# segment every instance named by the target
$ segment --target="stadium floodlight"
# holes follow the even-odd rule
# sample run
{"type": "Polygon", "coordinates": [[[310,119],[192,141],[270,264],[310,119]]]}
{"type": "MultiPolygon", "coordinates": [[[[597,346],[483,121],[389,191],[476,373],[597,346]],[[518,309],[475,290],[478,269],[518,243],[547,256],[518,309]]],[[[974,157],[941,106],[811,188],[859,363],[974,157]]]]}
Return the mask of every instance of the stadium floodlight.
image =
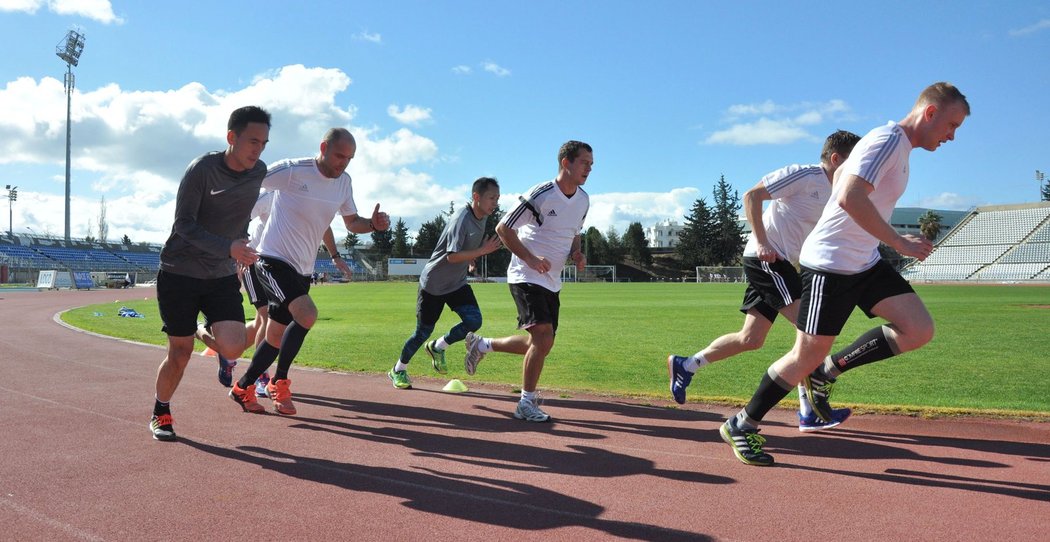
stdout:
{"type": "Polygon", "coordinates": [[[17,200],[17,186],[6,185],[5,189],[8,191],[9,207],[9,237],[13,237],[13,202],[17,200]]]}
{"type": "Polygon", "coordinates": [[[67,67],[64,82],[67,99],[67,123],[66,146],[65,189],[65,241],[70,242],[70,167],[71,145],[71,98],[75,84],[72,67],[77,66],[85,44],[85,35],[77,29],[71,29],[67,34],[65,40],[56,47],[56,55],[66,63],[67,67]]]}

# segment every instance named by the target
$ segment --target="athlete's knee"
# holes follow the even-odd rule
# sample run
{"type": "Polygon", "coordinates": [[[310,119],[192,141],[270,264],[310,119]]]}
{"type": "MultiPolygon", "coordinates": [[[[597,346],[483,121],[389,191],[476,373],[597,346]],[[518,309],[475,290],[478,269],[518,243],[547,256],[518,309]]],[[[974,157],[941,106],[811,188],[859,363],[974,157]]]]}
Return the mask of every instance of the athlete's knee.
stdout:
{"type": "Polygon", "coordinates": [[[479,307],[472,305],[464,305],[466,306],[457,307],[455,310],[461,319],[464,330],[472,332],[479,330],[482,325],[482,315],[479,307]]]}
{"type": "Polygon", "coordinates": [[[924,322],[913,324],[900,330],[897,339],[897,346],[901,353],[911,351],[919,348],[927,344],[933,339],[935,332],[935,326],[932,319],[924,322]]]}
{"type": "Polygon", "coordinates": [[[759,349],[764,345],[765,336],[752,333],[740,332],[737,336],[737,343],[743,351],[751,351],[759,349]]]}
{"type": "Polygon", "coordinates": [[[417,324],[414,332],[410,339],[421,344],[425,341],[432,335],[435,328],[434,325],[417,324]]]}

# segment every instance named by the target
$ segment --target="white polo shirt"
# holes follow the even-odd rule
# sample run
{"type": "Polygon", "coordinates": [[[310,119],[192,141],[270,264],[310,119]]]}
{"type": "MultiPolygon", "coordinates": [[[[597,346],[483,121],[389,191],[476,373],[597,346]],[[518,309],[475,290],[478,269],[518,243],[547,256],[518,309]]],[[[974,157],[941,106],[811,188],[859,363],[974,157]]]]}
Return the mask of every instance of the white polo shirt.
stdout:
{"type": "MultiPolygon", "coordinates": [[[[761,216],[766,231],[769,244],[781,259],[797,263],[803,242],[815,226],[831,194],[831,183],[823,167],[819,164],[802,166],[796,164],[779,169],[764,176],[760,181],[773,198],[761,216]]],[[[749,237],[743,253],[744,257],[757,257],[757,241],[753,232],[749,237]]]]}
{"type": "Polygon", "coordinates": [[[554,292],[560,291],[562,285],[560,275],[571,250],[573,240],[580,233],[589,208],[589,196],[581,187],[569,198],[558,187],[556,181],[547,181],[531,188],[524,199],[535,208],[540,220],[520,201],[500,222],[515,230],[522,243],[534,255],[547,259],[551,265],[549,272],[541,274],[530,268],[517,255],[513,255],[507,271],[507,283],[527,283],[536,284],[554,292]]]}
{"type": "Polygon", "coordinates": [[[855,274],[873,267],[880,258],[878,251],[879,240],[859,226],[837,203],[837,197],[842,186],[841,179],[850,174],[858,176],[875,187],[869,196],[881,217],[888,223],[896,203],[906,188],[909,175],[909,158],[912,147],[906,134],[897,123],[893,121],[872,130],[859,141],[844,164],[838,170],[830,198],[816,226],[804,243],[800,255],[800,264],[809,268],[837,274],[855,274]]]}
{"type": "Polygon", "coordinates": [[[338,179],[331,179],[324,176],[317,167],[315,159],[311,157],[277,162],[270,167],[262,184],[264,189],[274,192],[271,214],[263,230],[258,248],[260,254],[282,260],[304,275],[313,274],[318,245],[322,243],[323,235],[336,214],[344,216],[358,214],[353,198],[350,176],[344,172],[338,179]]]}

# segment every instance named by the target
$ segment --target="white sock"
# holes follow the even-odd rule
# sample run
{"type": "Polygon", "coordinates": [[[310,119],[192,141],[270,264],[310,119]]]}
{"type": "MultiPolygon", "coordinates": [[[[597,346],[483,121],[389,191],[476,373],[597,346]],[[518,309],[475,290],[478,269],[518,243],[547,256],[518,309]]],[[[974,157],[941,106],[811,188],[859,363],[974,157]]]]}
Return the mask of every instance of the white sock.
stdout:
{"type": "Polygon", "coordinates": [[[696,354],[687,358],[685,362],[683,362],[683,367],[687,372],[695,373],[699,368],[709,364],[708,360],[703,356],[701,352],[697,352],[696,354]]]}
{"type": "Polygon", "coordinates": [[[395,372],[407,370],[408,366],[408,365],[398,360],[394,367],[395,372]]]}
{"type": "Polygon", "coordinates": [[[521,393],[521,400],[531,402],[535,402],[536,393],[535,391],[529,392],[523,389],[521,393]]]}
{"type": "Polygon", "coordinates": [[[805,387],[800,384],[798,386],[798,392],[800,403],[800,414],[804,417],[808,417],[812,415],[813,411],[810,404],[806,399],[806,394],[807,392],[805,387]]]}
{"type": "Polygon", "coordinates": [[[434,347],[438,350],[445,351],[450,345],[446,341],[444,335],[435,341],[434,347]]]}
{"type": "Polygon", "coordinates": [[[488,353],[493,351],[492,342],[492,338],[482,338],[478,344],[479,351],[483,353],[488,353]]]}

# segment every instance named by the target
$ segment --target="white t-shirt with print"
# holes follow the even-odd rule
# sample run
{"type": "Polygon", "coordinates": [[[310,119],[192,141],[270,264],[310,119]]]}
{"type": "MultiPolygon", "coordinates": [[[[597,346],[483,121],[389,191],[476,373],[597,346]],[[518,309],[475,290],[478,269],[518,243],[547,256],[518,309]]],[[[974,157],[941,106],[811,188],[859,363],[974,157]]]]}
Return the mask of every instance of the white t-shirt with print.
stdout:
{"type": "MultiPolygon", "coordinates": [[[[773,199],[762,214],[762,221],[767,234],[768,243],[781,259],[797,264],[802,244],[815,226],[830,196],[831,184],[825,171],[820,164],[802,166],[796,164],[779,169],[764,176],[760,181],[773,199]]],[[[743,253],[744,257],[757,257],[757,241],[753,232],[749,237],[743,253]]]]}
{"type": "Polygon", "coordinates": [[[524,199],[537,211],[535,215],[520,201],[500,222],[515,230],[523,245],[535,256],[547,259],[551,265],[549,272],[541,274],[531,268],[514,254],[507,270],[508,283],[529,283],[539,285],[553,292],[559,292],[562,286],[560,274],[570,253],[574,238],[580,233],[589,208],[589,196],[580,186],[570,198],[558,188],[556,181],[547,181],[531,188],[524,199]]]}

